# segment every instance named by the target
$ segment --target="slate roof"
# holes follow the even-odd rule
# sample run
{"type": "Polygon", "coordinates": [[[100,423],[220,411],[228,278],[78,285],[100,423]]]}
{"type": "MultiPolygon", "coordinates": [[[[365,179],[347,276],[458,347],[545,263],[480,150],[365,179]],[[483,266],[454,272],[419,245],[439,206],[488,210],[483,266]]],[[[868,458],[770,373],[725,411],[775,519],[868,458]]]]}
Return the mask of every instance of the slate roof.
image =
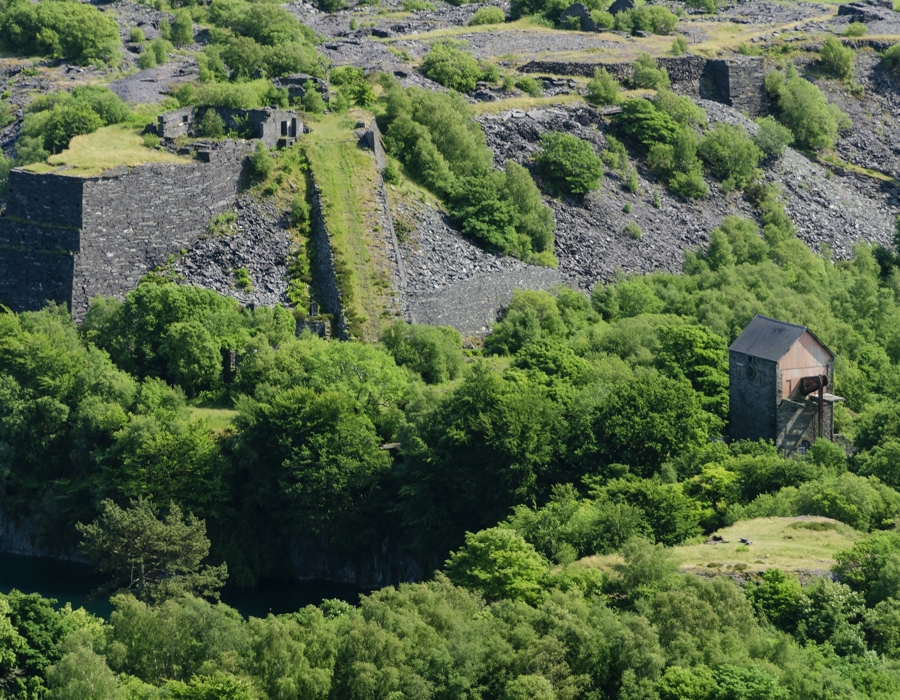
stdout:
{"type": "MultiPolygon", "coordinates": [[[[728,349],[755,357],[776,362],[781,359],[808,328],[780,321],[757,314],[728,349]]],[[[810,331],[811,336],[834,357],[833,353],[810,331]]]]}

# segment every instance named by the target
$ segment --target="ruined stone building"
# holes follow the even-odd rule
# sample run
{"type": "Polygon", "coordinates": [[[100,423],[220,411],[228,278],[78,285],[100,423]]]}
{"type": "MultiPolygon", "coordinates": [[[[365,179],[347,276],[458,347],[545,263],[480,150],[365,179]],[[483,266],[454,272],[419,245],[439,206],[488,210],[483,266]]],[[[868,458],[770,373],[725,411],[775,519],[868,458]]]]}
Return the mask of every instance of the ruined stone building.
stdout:
{"type": "Polygon", "coordinates": [[[785,454],[802,453],[820,436],[832,441],[834,435],[834,402],[844,400],[826,391],[834,385],[834,355],[808,328],[757,315],[729,347],[730,384],[729,435],[732,440],[772,440],[785,454]]]}

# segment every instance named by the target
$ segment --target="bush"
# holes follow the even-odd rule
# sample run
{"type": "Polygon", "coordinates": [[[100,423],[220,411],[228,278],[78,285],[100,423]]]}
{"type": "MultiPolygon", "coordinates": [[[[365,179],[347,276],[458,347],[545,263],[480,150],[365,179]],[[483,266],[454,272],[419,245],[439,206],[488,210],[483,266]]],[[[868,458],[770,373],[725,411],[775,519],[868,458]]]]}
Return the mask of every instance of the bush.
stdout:
{"type": "Polygon", "coordinates": [[[407,367],[420,374],[428,384],[439,384],[457,378],[461,372],[465,363],[461,345],[462,339],[460,333],[453,328],[414,324],[409,324],[402,320],[398,320],[382,332],[381,341],[398,365],[407,367]]]}
{"type": "Polygon", "coordinates": [[[657,109],[652,102],[642,99],[628,99],[623,104],[623,111],[616,118],[616,123],[620,131],[634,139],[647,148],[660,143],[674,144],[681,132],[678,123],[664,111],[657,109]]]}
{"type": "Polygon", "coordinates": [[[432,11],[436,8],[434,5],[426,0],[402,0],[401,6],[403,10],[408,12],[423,11],[429,10],[432,11]]]}
{"type": "Polygon", "coordinates": [[[258,181],[265,180],[271,173],[274,167],[274,162],[268,150],[262,142],[257,142],[254,151],[250,156],[248,160],[249,174],[252,178],[258,181]]]}
{"type": "Polygon", "coordinates": [[[222,139],[225,135],[225,124],[223,118],[212,108],[206,110],[197,127],[199,135],[206,138],[217,139],[222,139]]]}
{"type": "Polygon", "coordinates": [[[143,43],[146,37],[143,31],[139,27],[135,27],[130,30],[129,37],[129,41],[133,43],[143,43]]]}
{"type": "Polygon", "coordinates": [[[614,105],[618,103],[620,87],[619,83],[605,69],[595,69],[593,78],[588,82],[587,89],[587,101],[592,104],[597,105],[614,105]]]}
{"type": "Polygon", "coordinates": [[[304,111],[311,114],[323,114],[326,109],[326,105],[317,85],[311,81],[307,81],[304,86],[305,92],[301,100],[301,106],[304,111]]]}
{"type": "Polygon", "coordinates": [[[851,23],[844,29],[843,35],[849,37],[860,37],[864,35],[868,32],[868,26],[863,22],[856,21],[851,23]]]}
{"type": "Polygon", "coordinates": [[[434,44],[422,63],[422,71],[425,76],[444,86],[462,92],[472,91],[482,74],[482,70],[473,56],[462,49],[459,42],[447,41],[441,41],[434,44]]]}
{"type": "Polygon", "coordinates": [[[819,54],[821,63],[825,70],[831,75],[838,78],[847,80],[852,79],[854,72],[854,51],[848,47],[844,47],[842,43],[837,38],[829,36],[824,41],[819,54]]]}
{"type": "Polygon", "coordinates": [[[615,19],[612,14],[605,10],[591,10],[590,16],[592,20],[598,28],[611,29],[615,24],[615,19]]]}
{"type": "Polygon", "coordinates": [[[596,154],[591,144],[575,136],[558,132],[551,132],[541,135],[542,150],[535,156],[535,161],[550,185],[563,192],[574,194],[584,194],[598,188],[603,172],[602,161],[596,154]]]}
{"type": "Polygon", "coordinates": [[[158,65],[163,65],[167,62],[169,53],[173,48],[172,44],[168,41],[159,38],[153,40],[145,46],[154,53],[156,61],[158,65]]]}
{"type": "Polygon", "coordinates": [[[723,188],[727,191],[737,188],[742,189],[759,176],[758,165],[762,152],[748,136],[742,127],[719,122],[700,142],[697,153],[707,164],[713,174],[723,180],[723,188]]]}
{"type": "Polygon", "coordinates": [[[665,68],[659,68],[655,60],[648,53],[642,53],[633,64],[634,71],[632,81],[635,88],[653,89],[657,90],[663,88],[669,87],[670,83],[668,74],[665,68]]]}
{"type": "Polygon", "coordinates": [[[709,194],[709,190],[699,170],[694,170],[687,172],[679,172],[674,175],[668,184],[670,191],[679,196],[691,199],[697,199],[705,197],[709,194]]]}
{"type": "Polygon", "coordinates": [[[818,150],[832,148],[840,130],[849,129],[852,125],[848,117],[835,105],[828,104],[824,95],[818,87],[798,76],[795,69],[791,65],[786,75],[774,71],[766,76],[766,88],[777,108],[779,121],[791,130],[797,143],[802,147],[818,150]]]}
{"type": "Polygon", "coordinates": [[[10,51],[27,55],[44,55],[81,64],[111,61],[117,57],[120,43],[118,23],[111,17],[102,13],[94,6],[75,2],[42,2],[35,4],[24,2],[12,4],[0,18],[0,40],[10,51]]]}
{"type": "Polygon", "coordinates": [[[660,35],[671,34],[679,18],[665,7],[645,5],[640,7],[629,9],[623,12],[619,12],[615,17],[615,29],[631,33],[639,31],[645,31],[660,35]]]}
{"type": "Polygon", "coordinates": [[[145,45],[137,59],[137,65],[141,70],[145,70],[157,67],[156,55],[149,45],[145,45]]]}
{"type": "Polygon", "coordinates": [[[635,240],[640,240],[642,236],[642,232],[640,227],[637,223],[633,221],[629,221],[624,228],[624,233],[629,237],[635,240]]]}
{"type": "Polygon", "coordinates": [[[784,152],[785,148],[793,142],[793,135],[789,129],[781,124],[773,117],[768,116],[759,120],[758,121],[759,128],[756,136],[753,141],[763,154],[765,156],[769,158],[777,158],[784,152]]]}
{"type": "Polygon", "coordinates": [[[882,58],[884,65],[889,71],[896,72],[900,66],[900,43],[897,43],[886,50],[882,58]]]}
{"type": "Polygon", "coordinates": [[[687,39],[683,36],[678,36],[673,39],[671,48],[671,52],[673,56],[680,56],[685,53],[688,49],[688,44],[687,39]]]}
{"type": "Polygon", "coordinates": [[[183,9],[176,12],[174,21],[171,28],[171,40],[173,44],[181,46],[193,43],[194,39],[193,32],[193,22],[189,11],[183,9]]]}
{"type": "Polygon", "coordinates": [[[473,16],[469,23],[472,26],[495,24],[499,24],[505,22],[505,14],[501,8],[494,6],[486,6],[478,9],[473,16]]]}
{"type": "Polygon", "coordinates": [[[718,8],[715,0],[685,0],[685,7],[701,10],[709,14],[714,14],[717,12],[718,8]]]}
{"type": "Polygon", "coordinates": [[[516,83],[516,87],[528,94],[534,97],[541,95],[543,91],[542,86],[537,80],[529,76],[521,76],[516,83]]]}

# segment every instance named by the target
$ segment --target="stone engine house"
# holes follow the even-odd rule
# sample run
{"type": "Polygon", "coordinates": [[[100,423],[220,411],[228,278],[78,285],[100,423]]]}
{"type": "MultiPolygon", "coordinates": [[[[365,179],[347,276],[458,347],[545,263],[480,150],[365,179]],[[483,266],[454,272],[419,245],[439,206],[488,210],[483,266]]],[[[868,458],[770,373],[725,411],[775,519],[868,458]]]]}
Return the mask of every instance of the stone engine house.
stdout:
{"type": "Polygon", "coordinates": [[[757,315],[729,347],[730,384],[729,435],[732,440],[772,440],[784,454],[803,453],[818,438],[832,440],[834,436],[834,403],[843,399],[828,392],[834,384],[834,355],[808,328],[757,315]]]}

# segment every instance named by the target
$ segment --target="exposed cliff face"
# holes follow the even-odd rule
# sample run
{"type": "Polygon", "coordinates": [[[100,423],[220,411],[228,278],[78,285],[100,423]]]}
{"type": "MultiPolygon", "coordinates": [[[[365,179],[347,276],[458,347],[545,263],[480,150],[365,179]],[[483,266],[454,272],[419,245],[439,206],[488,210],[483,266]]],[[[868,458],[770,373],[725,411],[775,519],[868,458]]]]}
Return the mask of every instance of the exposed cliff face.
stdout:
{"type": "Polygon", "coordinates": [[[308,538],[291,541],[288,549],[290,560],[299,580],[324,580],[352,584],[362,589],[374,589],[406,582],[421,581],[426,574],[415,560],[394,540],[386,539],[379,548],[369,552],[364,558],[352,560],[335,552],[326,541],[308,538]]]}

